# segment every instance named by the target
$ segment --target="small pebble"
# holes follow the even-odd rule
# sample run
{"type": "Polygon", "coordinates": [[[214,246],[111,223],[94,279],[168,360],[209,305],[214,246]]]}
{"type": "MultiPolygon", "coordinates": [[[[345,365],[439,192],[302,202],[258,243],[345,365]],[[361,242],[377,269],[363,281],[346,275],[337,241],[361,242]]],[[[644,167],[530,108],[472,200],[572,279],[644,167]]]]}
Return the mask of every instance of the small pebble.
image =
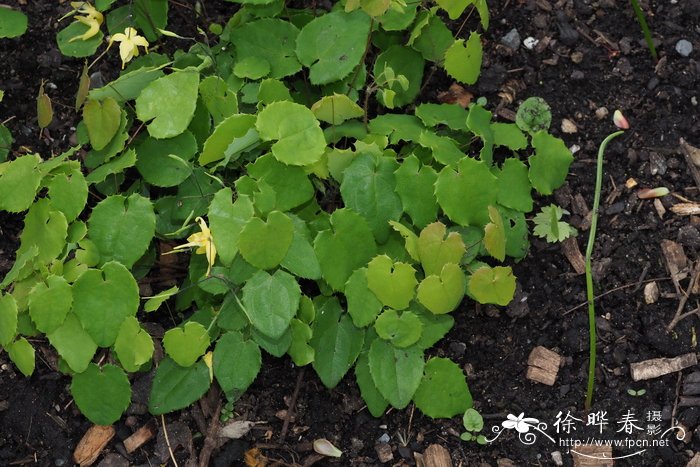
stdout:
{"type": "Polygon", "coordinates": [[[570,59],[571,59],[573,63],[578,64],[582,62],[584,56],[582,52],[578,51],[571,53],[570,59]]]}
{"type": "Polygon", "coordinates": [[[388,443],[390,440],[390,436],[386,433],[385,433],[377,440],[379,444],[380,443],[388,443]]]}
{"type": "Polygon", "coordinates": [[[501,38],[500,42],[504,45],[508,47],[513,50],[518,50],[521,40],[520,35],[516,28],[511,29],[506,35],[501,38]]]}
{"type": "Polygon", "coordinates": [[[602,120],[606,118],[609,114],[609,110],[605,107],[601,107],[597,109],[596,108],[595,115],[598,120],[602,120]]]}
{"type": "Polygon", "coordinates": [[[533,50],[537,45],[539,42],[539,40],[531,36],[529,36],[523,40],[523,45],[529,50],[533,50]]]}
{"type": "Polygon", "coordinates": [[[566,119],[563,119],[561,125],[561,129],[563,133],[572,134],[577,132],[577,126],[572,120],[564,118],[566,119]]]}
{"type": "Polygon", "coordinates": [[[579,70],[575,70],[571,75],[571,79],[576,80],[583,80],[585,76],[583,72],[579,70]]]}
{"type": "Polygon", "coordinates": [[[563,466],[564,464],[562,454],[560,451],[555,451],[550,454],[554,463],[558,466],[563,466]]]}
{"type": "Polygon", "coordinates": [[[692,52],[693,51],[693,47],[692,43],[685,39],[681,39],[676,43],[675,48],[678,53],[682,56],[684,57],[688,57],[692,52]]]}
{"type": "Polygon", "coordinates": [[[658,77],[654,76],[648,81],[647,85],[647,89],[651,91],[657,87],[659,83],[660,82],[658,77]]]}

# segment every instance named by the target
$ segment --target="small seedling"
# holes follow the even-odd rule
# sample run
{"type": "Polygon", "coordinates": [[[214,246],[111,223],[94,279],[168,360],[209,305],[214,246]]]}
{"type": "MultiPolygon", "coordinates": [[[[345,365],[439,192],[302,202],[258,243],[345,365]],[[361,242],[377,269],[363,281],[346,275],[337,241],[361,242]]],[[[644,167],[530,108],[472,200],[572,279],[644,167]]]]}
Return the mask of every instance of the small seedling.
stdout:
{"type": "Polygon", "coordinates": [[[627,389],[627,394],[634,397],[640,397],[646,394],[646,389],[641,389],[637,390],[630,388],[627,389]]]}
{"type": "Polygon", "coordinates": [[[543,207],[540,212],[535,216],[533,220],[535,224],[534,234],[541,238],[545,238],[550,243],[561,242],[570,237],[578,235],[576,229],[566,222],[561,220],[563,214],[569,214],[569,212],[556,205],[552,204],[549,206],[543,207]]]}
{"type": "Polygon", "coordinates": [[[479,412],[472,408],[468,408],[463,415],[463,426],[466,431],[459,436],[463,441],[474,442],[484,446],[487,442],[485,435],[479,434],[484,426],[483,418],[479,412]]]}

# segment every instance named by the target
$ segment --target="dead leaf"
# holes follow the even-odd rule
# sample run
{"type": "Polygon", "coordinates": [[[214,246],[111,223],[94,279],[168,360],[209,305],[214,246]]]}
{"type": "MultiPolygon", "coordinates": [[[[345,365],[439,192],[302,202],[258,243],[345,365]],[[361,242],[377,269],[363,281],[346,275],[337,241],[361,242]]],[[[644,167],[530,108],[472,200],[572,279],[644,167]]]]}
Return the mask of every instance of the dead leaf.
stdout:
{"type": "Polygon", "coordinates": [[[246,452],[244,457],[245,463],[247,467],[267,467],[267,459],[258,448],[252,448],[246,452]]]}
{"type": "Polygon", "coordinates": [[[223,438],[234,439],[239,439],[246,435],[256,423],[256,422],[240,420],[241,421],[233,421],[228,423],[220,428],[218,435],[223,438]]]}
{"type": "Polygon", "coordinates": [[[438,101],[442,103],[453,104],[457,104],[464,108],[467,108],[475,96],[457,83],[453,83],[449,88],[448,91],[440,92],[437,97],[438,101]]]}

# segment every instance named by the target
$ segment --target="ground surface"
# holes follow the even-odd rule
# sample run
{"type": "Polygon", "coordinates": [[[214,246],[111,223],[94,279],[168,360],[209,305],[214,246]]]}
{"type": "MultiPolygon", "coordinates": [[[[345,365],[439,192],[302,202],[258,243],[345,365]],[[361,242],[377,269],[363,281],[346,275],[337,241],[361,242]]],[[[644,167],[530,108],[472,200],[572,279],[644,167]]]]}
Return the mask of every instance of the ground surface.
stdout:
{"type": "MultiPolygon", "coordinates": [[[[592,413],[607,413],[608,426],[587,426],[583,405],[587,365],[587,319],[584,307],[573,308],[585,302],[585,283],[557,246],[534,240],[529,256],[514,267],[522,290],[516,301],[523,306],[500,310],[466,304],[456,315],[458,324],[433,352],[449,356],[464,366],[477,409],[485,415],[487,435],[510,414],[534,417],[546,424],[553,441],[540,434],[530,446],[518,440],[513,429],[485,447],[459,441],[460,419],[433,421],[409,409],[374,419],[363,408],[356,385],[347,377],[335,390],[327,391],[309,369],[303,375],[287,360],[268,359],[257,381],[236,408],[236,416],[259,423],[243,440],[231,442],[213,453],[211,465],[243,465],[243,453],[257,446],[267,458],[289,464],[313,461],[310,441],[324,436],[346,453],[335,465],[379,465],[375,444],[387,440],[394,459],[385,465],[415,465],[413,452],[422,453],[433,442],[448,449],[454,465],[556,465],[551,453],[559,450],[566,466],[573,462],[564,439],[653,440],[661,435],[647,433],[647,424],[667,428],[677,419],[691,433],[686,443],[672,439],[668,446],[649,448],[615,447],[616,457],[647,449],[642,454],[616,461],[617,466],[684,466],[700,448],[700,408],[678,394],[694,395],[690,377],[697,367],[651,380],[632,382],[629,364],[657,357],[671,357],[696,352],[697,315],[684,319],[670,334],[665,331],[680,301],[665,264],[660,242],[670,239],[683,246],[690,268],[700,257],[700,220],[668,212],[661,218],[651,200],[640,200],[624,183],[633,177],[641,187],[666,186],[673,194],[700,201],[700,194],[679,147],[679,138],[700,147],[700,4],[699,0],[667,1],[644,4],[662,58],[657,65],[648,54],[630,7],[623,0],[490,1],[491,27],[485,34],[485,62],[480,82],[470,91],[488,99],[490,108],[507,120],[523,98],[542,95],[553,108],[553,132],[578,149],[567,185],[558,191],[555,201],[572,212],[571,223],[582,228],[576,242],[584,251],[587,234],[584,217],[591,204],[596,146],[613,128],[609,116],[599,119],[595,110],[623,108],[633,128],[608,147],[598,244],[594,254],[598,267],[598,291],[613,291],[598,300],[599,358],[598,385],[592,413]],[[555,351],[564,358],[555,386],[533,383],[525,378],[528,354],[538,344],[555,351]],[[296,414],[289,424],[285,443],[278,443],[286,407],[297,387],[296,414]],[[558,412],[581,419],[569,435],[555,433],[558,412]],[[649,279],[655,279],[662,295],[654,304],[646,304],[642,292],[649,279]],[[680,38],[690,41],[695,50],[686,58],[674,49],[680,38]],[[641,430],[625,433],[622,417],[632,414],[641,430]],[[502,40],[515,28],[520,38],[515,51],[502,40]],[[540,40],[539,47],[529,51],[521,41],[530,36],[540,40]],[[574,124],[574,133],[562,133],[563,118],[574,124]],[[633,397],[628,390],[647,392],[633,397]]],[[[44,155],[67,147],[77,117],[71,108],[82,62],[62,58],[55,46],[56,20],[67,6],[31,1],[21,7],[33,18],[29,33],[21,39],[0,41],[0,88],[6,92],[0,115],[15,136],[14,151],[37,151],[44,155]],[[35,99],[41,79],[54,100],[55,122],[40,139],[35,117],[35,99]]],[[[0,354],[0,465],[71,465],[71,452],[90,425],[76,410],[67,391],[69,380],[52,370],[42,354],[33,377],[25,380],[0,354]]],[[[168,462],[160,420],[153,420],[136,405],[116,427],[116,437],[107,447],[103,465],[151,465],[168,462]],[[127,457],[120,441],[148,422],[158,427],[159,437],[127,457]]],[[[202,453],[212,403],[164,417],[180,466],[202,453]]],[[[0,217],[0,277],[11,267],[22,221],[2,213],[0,217]]],[[[436,72],[421,98],[433,102],[451,82],[436,72]]],[[[173,2],[171,24],[195,29],[188,9],[173,2]]],[[[229,5],[207,12],[218,22],[229,5]]],[[[660,202],[667,209],[680,199],[667,195],[660,202]]],[[[691,295],[684,310],[694,309],[700,296],[691,295]]],[[[105,79],[111,79],[115,67],[104,64],[105,79]]]]}

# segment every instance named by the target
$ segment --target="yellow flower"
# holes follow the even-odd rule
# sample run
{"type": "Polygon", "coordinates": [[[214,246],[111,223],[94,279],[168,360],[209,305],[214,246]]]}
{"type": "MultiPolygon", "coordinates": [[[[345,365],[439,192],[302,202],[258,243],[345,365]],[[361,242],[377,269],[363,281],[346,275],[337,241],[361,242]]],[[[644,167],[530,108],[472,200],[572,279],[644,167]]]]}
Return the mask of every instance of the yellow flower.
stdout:
{"type": "Polygon", "coordinates": [[[122,69],[124,69],[125,64],[132,60],[132,58],[139,55],[139,51],[138,47],[140,46],[144,47],[146,53],[148,53],[149,42],[143,37],[138,35],[137,30],[128,26],[123,33],[118,33],[113,35],[110,39],[108,49],[115,42],[120,42],[120,55],[122,62],[122,69]]]}
{"type": "Polygon", "coordinates": [[[78,40],[87,40],[96,35],[99,31],[100,27],[103,22],[103,15],[87,2],[71,2],[71,6],[75,9],[75,12],[83,14],[85,16],[76,16],[75,20],[89,27],[89,29],[82,35],[71,38],[68,42],[72,42],[78,40]]]}
{"type": "Polygon", "coordinates": [[[174,250],[192,247],[198,247],[195,251],[196,254],[206,254],[208,265],[207,276],[209,276],[216,257],[216,250],[211,233],[204,219],[198,216],[196,220],[200,227],[201,231],[190,235],[187,239],[188,243],[175,247],[174,250]]]}

